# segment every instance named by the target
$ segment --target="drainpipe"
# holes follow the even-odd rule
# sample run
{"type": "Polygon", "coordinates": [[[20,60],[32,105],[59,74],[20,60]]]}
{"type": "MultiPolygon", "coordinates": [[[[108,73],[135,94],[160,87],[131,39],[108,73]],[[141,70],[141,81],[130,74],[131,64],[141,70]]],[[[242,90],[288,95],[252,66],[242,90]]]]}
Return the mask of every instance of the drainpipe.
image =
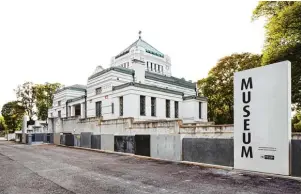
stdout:
{"type": "Polygon", "coordinates": [[[66,117],[68,117],[68,99],[66,102],[66,117]]]}
{"type": "Polygon", "coordinates": [[[135,70],[132,74],[133,82],[135,82],[135,70]]]}
{"type": "Polygon", "coordinates": [[[85,90],[85,120],[87,117],[87,90],[85,90]]]}

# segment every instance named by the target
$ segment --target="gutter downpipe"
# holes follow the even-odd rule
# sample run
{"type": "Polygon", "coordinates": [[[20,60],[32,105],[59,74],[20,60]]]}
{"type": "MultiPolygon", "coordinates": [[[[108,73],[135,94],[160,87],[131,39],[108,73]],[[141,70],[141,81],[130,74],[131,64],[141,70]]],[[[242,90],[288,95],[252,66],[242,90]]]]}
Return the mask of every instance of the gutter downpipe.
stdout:
{"type": "Polygon", "coordinates": [[[85,90],[85,120],[87,117],[87,90],[85,90]]]}
{"type": "Polygon", "coordinates": [[[68,99],[66,102],[66,117],[68,117],[68,99]]]}

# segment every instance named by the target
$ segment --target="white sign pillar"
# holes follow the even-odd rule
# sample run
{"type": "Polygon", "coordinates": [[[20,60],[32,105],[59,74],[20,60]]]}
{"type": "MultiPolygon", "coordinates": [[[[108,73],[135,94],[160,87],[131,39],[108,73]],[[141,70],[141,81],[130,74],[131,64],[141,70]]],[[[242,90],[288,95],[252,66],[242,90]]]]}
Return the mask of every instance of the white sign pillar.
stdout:
{"type": "Polygon", "coordinates": [[[289,60],[282,62],[248,70],[235,73],[234,78],[234,168],[238,169],[255,171],[286,175],[290,175],[290,151],[291,129],[291,68],[289,60]]]}
{"type": "Polygon", "coordinates": [[[26,139],[27,127],[27,122],[29,119],[27,115],[25,115],[23,116],[22,129],[22,143],[26,143],[26,139]]]}

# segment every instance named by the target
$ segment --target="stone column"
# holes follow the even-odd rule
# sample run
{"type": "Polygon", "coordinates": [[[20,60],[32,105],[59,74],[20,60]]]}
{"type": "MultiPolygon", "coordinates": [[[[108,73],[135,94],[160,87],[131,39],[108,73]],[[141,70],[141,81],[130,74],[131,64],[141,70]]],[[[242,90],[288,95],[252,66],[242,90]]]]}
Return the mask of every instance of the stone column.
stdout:
{"type": "Polygon", "coordinates": [[[75,114],[75,109],[73,105],[71,107],[70,116],[74,116],[75,114]]]}
{"type": "Polygon", "coordinates": [[[26,114],[23,118],[22,129],[22,143],[26,143],[26,139],[27,127],[27,121],[29,120],[27,115],[26,114]]]}
{"type": "Polygon", "coordinates": [[[81,103],[81,118],[85,118],[85,104],[83,103],[81,103]]]}

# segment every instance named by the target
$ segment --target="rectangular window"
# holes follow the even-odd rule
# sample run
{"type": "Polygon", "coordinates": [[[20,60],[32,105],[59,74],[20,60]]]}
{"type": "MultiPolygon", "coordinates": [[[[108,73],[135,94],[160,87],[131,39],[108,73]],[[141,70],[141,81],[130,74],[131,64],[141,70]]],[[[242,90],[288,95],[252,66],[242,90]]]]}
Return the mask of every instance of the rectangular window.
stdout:
{"type": "Polygon", "coordinates": [[[119,110],[120,116],[123,116],[123,97],[119,97],[119,110]]]}
{"type": "Polygon", "coordinates": [[[58,117],[61,118],[61,111],[58,111],[58,117]]]}
{"type": "Polygon", "coordinates": [[[162,67],[162,74],[163,72],[163,65],[162,67]]]}
{"type": "Polygon", "coordinates": [[[141,116],[145,116],[145,96],[140,96],[140,114],[141,116]]]}
{"type": "Polygon", "coordinates": [[[151,72],[153,69],[153,64],[151,62],[151,72]]]}
{"type": "Polygon", "coordinates": [[[155,97],[151,97],[151,116],[156,116],[156,98],[155,97]]]}
{"type": "Polygon", "coordinates": [[[96,117],[100,117],[102,114],[102,101],[98,101],[100,102],[96,102],[96,110],[95,108],[96,112],[96,117]]]}
{"type": "Polygon", "coordinates": [[[203,118],[202,117],[202,102],[199,102],[199,119],[203,118]]]}
{"type": "Polygon", "coordinates": [[[166,100],[166,117],[169,118],[170,118],[170,100],[166,100]]]}
{"type": "Polygon", "coordinates": [[[112,110],[111,108],[111,113],[114,114],[114,103],[112,103],[111,106],[112,110]]]}
{"type": "Polygon", "coordinates": [[[158,71],[160,74],[161,69],[161,65],[158,65],[158,71]]]}
{"type": "Polygon", "coordinates": [[[95,93],[96,91],[96,95],[101,93],[102,91],[102,87],[98,87],[100,88],[96,88],[95,93]]]}
{"type": "Polygon", "coordinates": [[[75,110],[75,116],[80,116],[81,114],[81,106],[82,105],[78,104],[74,106],[75,110]]]}
{"type": "Polygon", "coordinates": [[[61,101],[58,101],[58,106],[61,106],[61,101]]]}
{"type": "Polygon", "coordinates": [[[174,103],[175,107],[174,105],[175,109],[175,118],[178,118],[179,116],[179,105],[178,101],[175,101],[175,105],[174,103]]]}
{"type": "Polygon", "coordinates": [[[149,62],[147,60],[147,70],[149,70],[149,63],[148,65],[149,62]]]}
{"type": "Polygon", "coordinates": [[[156,73],[157,70],[157,64],[154,64],[154,69],[156,73]]]}

